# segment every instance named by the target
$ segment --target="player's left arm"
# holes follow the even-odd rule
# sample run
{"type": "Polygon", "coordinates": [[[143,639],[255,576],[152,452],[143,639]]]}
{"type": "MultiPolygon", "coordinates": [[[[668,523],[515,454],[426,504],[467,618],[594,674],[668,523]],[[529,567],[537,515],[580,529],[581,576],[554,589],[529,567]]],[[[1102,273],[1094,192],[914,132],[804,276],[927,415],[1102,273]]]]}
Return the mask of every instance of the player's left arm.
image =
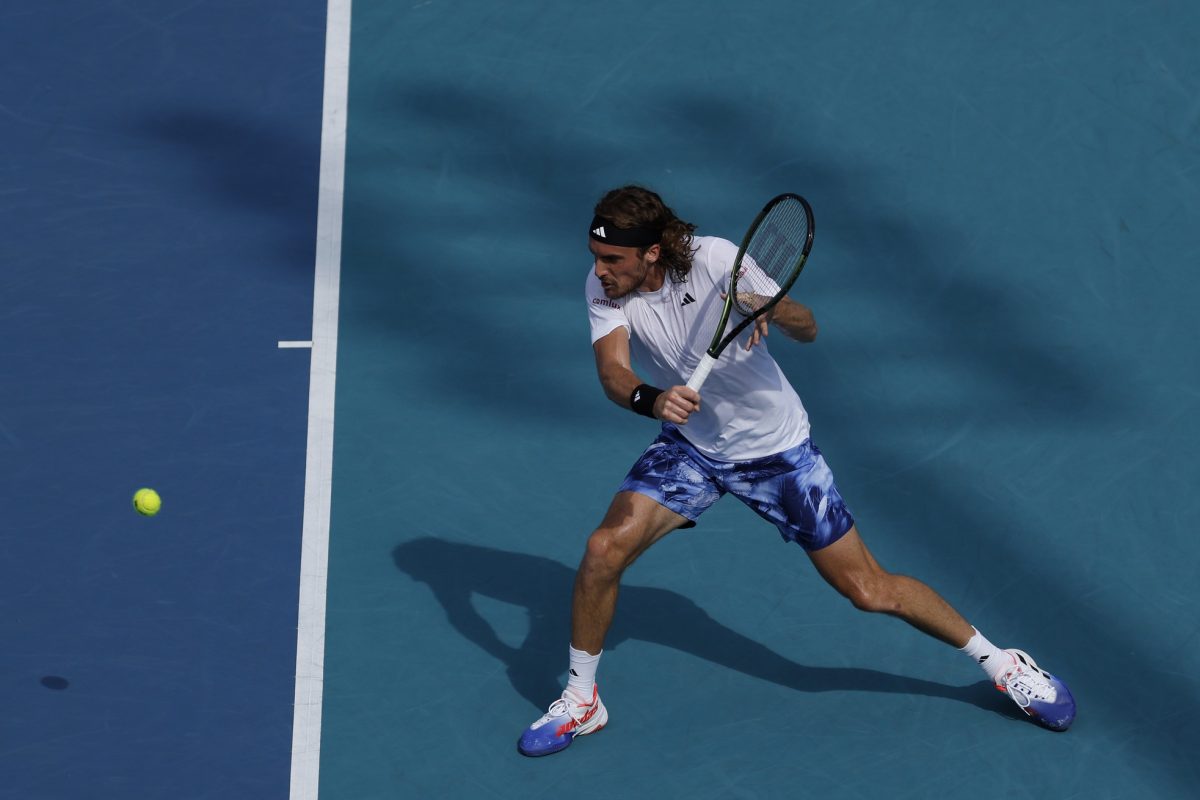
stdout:
{"type": "Polygon", "coordinates": [[[776,325],[787,337],[797,341],[807,343],[815,340],[818,330],[814,315],[808,307],[784,296],[770,312],[757,319],[746,346],[747,351],[768,335],[769,323],[776,325]]]}

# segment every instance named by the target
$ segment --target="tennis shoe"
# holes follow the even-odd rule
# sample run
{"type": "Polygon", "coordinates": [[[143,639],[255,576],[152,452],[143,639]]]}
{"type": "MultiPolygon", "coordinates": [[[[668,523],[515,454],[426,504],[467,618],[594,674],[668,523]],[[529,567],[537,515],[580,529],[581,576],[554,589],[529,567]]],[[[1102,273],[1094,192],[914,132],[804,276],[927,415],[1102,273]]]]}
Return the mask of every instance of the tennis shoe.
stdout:
{"type": "Polygon", "coordinates": [[[601,730],[608,721],[607,711],[598,695],[598,687],[594,687],[590,703],[582,703],[568,690],[563,692],[562,696],[550,705],[548,711],[523,733],[518,743],[518,749],[521,754],[532,757],[543,756],[558,752],[569,746],[575,737],[587,735],[601,730]]]}
{"type": "Polygon", "coordinates": [[[1005,669],[997,678],[996,688],[1010,697],[1025,714],[1044,727],[1056,731],[1065,731],[1073,723],[1076,713],[1075,700],[1064,682],[1039,667],[1027,653],[1017,649],[1005,649],[1005,653],[1013,658],[1013,664],[1005,669]]]}

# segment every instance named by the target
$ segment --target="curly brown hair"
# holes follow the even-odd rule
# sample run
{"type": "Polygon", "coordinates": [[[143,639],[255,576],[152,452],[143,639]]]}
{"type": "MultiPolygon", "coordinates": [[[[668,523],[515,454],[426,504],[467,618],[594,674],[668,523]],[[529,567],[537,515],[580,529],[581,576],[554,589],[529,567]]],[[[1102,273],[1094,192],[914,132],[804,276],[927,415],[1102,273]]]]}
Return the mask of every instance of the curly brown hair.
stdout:
{"type": "MultiPolygon", "coordinates": [[[[594,211],[596,215],[612,221],[618,228],[630,228],[642,226],[654,227],[662,230],[660,245],[661,254],[659,260],[675,282],[685,282],[692,265],[693,249],[693,236],[696,226],[682,220],[665,204],[657,193],[638,185],[628,185],[607,192],[596,205],[594,211]]],[[[639,248],[639,256],[643,255],[648,248],[639,248]]]]}

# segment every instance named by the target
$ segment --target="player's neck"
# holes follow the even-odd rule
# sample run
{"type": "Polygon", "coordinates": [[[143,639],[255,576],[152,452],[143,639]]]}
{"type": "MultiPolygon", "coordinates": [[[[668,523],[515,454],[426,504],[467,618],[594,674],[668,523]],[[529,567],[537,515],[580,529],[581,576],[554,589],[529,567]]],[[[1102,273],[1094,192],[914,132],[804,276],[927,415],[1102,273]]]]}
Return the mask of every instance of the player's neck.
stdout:
{"type": "Polygon", "coordinates": [[[637,287],[637,291],[647,293],[659,291],[663,286],[665,282],[666,274],[665,268],[657,263],[653,263],[649,268],[646,276],[642,283],[637,287]]]}

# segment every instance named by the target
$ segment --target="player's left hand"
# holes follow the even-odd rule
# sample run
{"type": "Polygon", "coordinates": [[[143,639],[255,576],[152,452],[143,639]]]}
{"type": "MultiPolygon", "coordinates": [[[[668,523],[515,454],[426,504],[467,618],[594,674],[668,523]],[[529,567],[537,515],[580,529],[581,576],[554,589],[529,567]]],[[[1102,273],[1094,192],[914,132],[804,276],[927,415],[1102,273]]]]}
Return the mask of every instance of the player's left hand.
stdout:
{"type": "MultiPolygon", "coordinates": [[[[765,340],[769,333],[769,321],[775,310],[772,309],[756,319],[749,338],[744,348],[747,351],[760,342],[765,340]]],[[[727,298],[726,292],[721,291],[720,296],[723,301],[727,298]]]]}
{"type": "Polygon", "coordinates": [[[744,348],[747,352],[754,346],[767,337],[769,332],[769,320],[770,312],[755,319],[754,326],[752,327],[750,336],[744,348]]]}

